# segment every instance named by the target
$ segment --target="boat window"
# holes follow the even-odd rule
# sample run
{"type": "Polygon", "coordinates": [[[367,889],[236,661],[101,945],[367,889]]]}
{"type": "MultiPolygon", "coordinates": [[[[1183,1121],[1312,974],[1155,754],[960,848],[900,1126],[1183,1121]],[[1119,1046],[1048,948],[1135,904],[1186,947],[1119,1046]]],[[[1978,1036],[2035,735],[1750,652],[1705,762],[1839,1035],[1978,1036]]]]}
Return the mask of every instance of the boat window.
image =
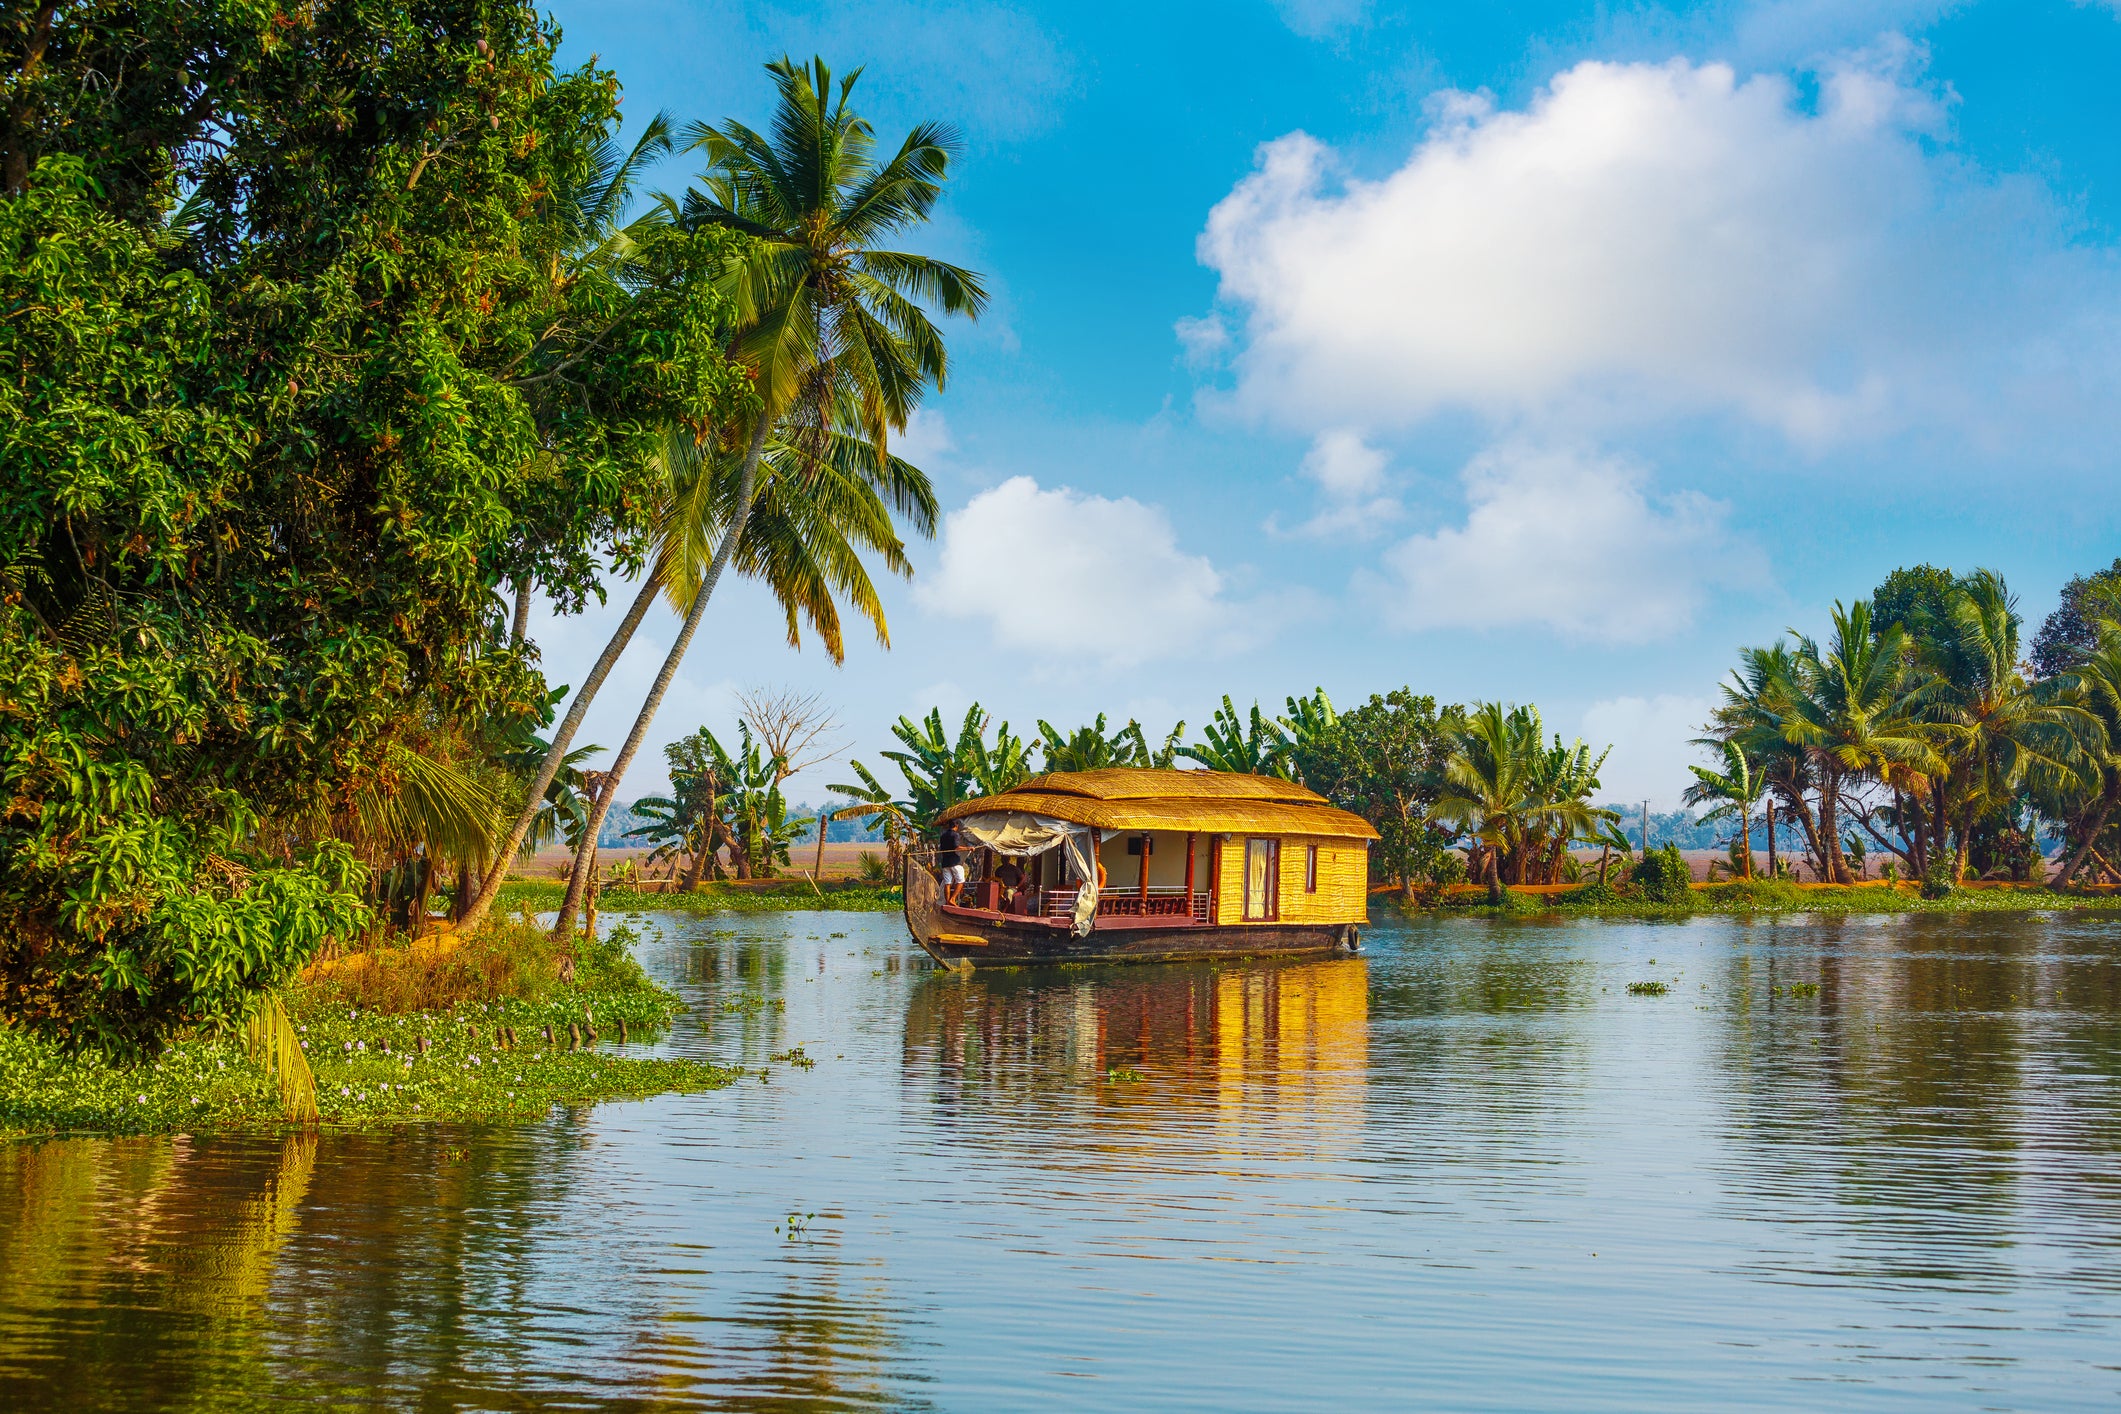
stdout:
{"type": "Polygon", "coordinates": [[[1318,866],[1319,850],[1316,844],[1306,846],[1305,877],[1305,890],[1308,894],[1317,892],[1318,882],[1318,866]]]}
{"type": "Polygon", "coordinates": [[[1279,843],[1277,839],[1247,839],[1244,893],[1244,916],[1247,921],[1269,921],[1278,917],[1278,901],[1277,894],[1279,843]]]}

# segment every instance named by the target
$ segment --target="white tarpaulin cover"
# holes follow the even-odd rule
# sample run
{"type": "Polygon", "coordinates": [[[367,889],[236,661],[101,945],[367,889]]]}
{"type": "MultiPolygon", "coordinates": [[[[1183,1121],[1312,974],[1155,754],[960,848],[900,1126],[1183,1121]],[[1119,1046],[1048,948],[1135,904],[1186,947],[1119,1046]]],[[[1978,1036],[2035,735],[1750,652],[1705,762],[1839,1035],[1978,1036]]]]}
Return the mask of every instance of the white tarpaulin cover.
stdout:
{"type": "Polygon", "coordinates": [[[1075,902],[1073,929],[1075,936],[1086,936],[1093,928],[1097,908],[1098,890],[1090,827],[1030,813],[1001,811],[968,815],[953,822],[963,838],[1004,855],[1029,856],[1062,847],[1076,875],[1083,881],[1075,902]]]}

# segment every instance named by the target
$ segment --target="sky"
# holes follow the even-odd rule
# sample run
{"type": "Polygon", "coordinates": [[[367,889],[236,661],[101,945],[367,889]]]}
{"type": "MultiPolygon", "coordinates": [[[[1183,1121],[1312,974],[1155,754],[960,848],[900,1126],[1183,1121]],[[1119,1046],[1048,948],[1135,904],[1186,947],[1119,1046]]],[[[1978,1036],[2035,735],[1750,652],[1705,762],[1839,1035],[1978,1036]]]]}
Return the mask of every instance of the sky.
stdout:
{"type": "MultiPolygon", "coordinates": [[[[793,796],[814,799],[860,758],[892,785],[890,723],[939,707],[952,729],[975,701],[1022,736],[1095,718],[1198,732],[1226,693],[1243,709],[1322,687],[1343,708],[1400,686],[1444,700],[1536,703],[1551,731],[1606,747],[1605,798],[1676,803],[1699,730],[1739,647],[1825,628],[1833,602],[1861,598],[1898,565],[2002,571],[2033,630],[2067,581],[2121,554],[2111,482],[2121,404],[2121,5],[2057,0],[1769,0],[1703,5],[1226,0],[1211,5],[603,2],[555,5],[565,59],[614,69],[629,117],[765,123],[772,94],[762,65],[784,53],[864,70],[855,95],[887,144],[924,118],[954,123],[964,141],[938,218],[902,244],[981,271],[994,297],[983,319],[947,321],[952,373],[894,447],[931,475],[945,514],[935,539],[911,541],[912,579],[884,578],[890,647],[851,627],[840,667],[811,639],[791,649],[778,611],[754,584],[721,589],[620,797],[663,788],[662,745],[702,724],[733,734],[739,690],[817,692],[842,720],[839,759],[796,778],[793,796]]],[[[580,740],[618,746],[677,626],[659,609],[594,704],[580,740]]],[[[579,683],[631,595],[616,585],[607,611],[534,623],[550,681],[579,683]]],[[[696,169],[673,158],[651,184],[681,191],[696,169]]]]}

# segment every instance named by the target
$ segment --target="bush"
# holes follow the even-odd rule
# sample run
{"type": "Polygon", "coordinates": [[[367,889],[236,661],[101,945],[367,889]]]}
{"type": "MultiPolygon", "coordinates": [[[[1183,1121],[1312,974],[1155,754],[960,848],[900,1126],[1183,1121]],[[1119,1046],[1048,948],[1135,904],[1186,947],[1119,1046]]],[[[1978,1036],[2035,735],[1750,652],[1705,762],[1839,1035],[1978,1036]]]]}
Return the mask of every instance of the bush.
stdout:
{"type": "Polygon", "coordinates": [[[1955,859],[1948,856],[1933,860],[1922,878],[1921,893],[1923,898],[1933,900],[1943,899],[1956,891],[1958,884],[1955,859]]]}
{"type": "Polygon", "coordinates": [[[1675,844],[1668,843],[1648,852],[1633,871],[1632,880],[1647,900],[1663,904],[1685,904],[1691,901],[1691,873],[1675,844]]]}
{"type": "Polygon", "coordinates": [[[1595,879],[1588,884],[1567,894],[1559,896],[1557,902],[1573,906],[1591,906],[1612,904],[1618,902],[1621,896],[1610,884],[1595,879]]]}
{"type": "Polygon", "coordinates": [[[873,852],[866,851],[858,856],[857,865],[858,876],[862,881],[870,883],[881,883],[889,881],[889,867],[884,857],[873,852]]]}

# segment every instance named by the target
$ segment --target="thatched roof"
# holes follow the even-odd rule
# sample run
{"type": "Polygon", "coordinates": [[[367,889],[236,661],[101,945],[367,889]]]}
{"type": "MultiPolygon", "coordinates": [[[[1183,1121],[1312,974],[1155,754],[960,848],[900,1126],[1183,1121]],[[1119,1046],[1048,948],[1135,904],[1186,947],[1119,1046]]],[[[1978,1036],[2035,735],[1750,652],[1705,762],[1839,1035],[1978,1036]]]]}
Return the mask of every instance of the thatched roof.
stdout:
{"type": "Polygon", "coordinates": [[[1277,778],[1222,772],[1110,768],[1076,773],[1048,773],[997,795],[964,802],[940,814],[939,822],[991,811],[1022,811],[1114,831],[1153,830],[1373,839],[1379,834],[1365,819],[1334,807],[1302,785],[1277,778]]]}

